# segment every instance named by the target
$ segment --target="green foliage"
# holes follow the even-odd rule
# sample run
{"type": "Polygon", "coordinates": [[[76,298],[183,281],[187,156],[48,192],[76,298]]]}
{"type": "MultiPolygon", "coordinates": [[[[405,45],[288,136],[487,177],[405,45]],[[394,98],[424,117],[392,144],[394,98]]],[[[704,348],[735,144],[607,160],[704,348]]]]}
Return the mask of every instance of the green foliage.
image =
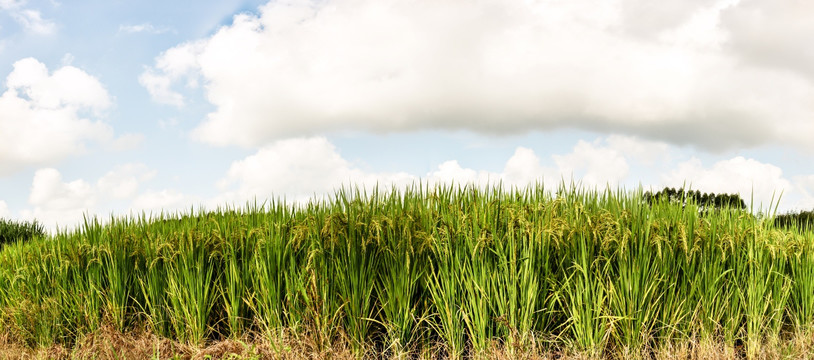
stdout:
{"type": "Polygon", "coordinates": [[[814,233],[775,227],[773,219],[751,216],[739,201],[703,202],[678,191],[648,198],[640,191],[594,192],[562,187],[555,194],[538,187],[520,189],[414,186],[402,191],[339,191],[333,198],[296,207],[281,201],[170,216],[112,219],[105,225],[89,218],[78,230],[8,244],[0,252],[0,332],[36,345],[69,344],[107,325],[122,331],[147,328],[154,333],[192,344],[259,333],[276,345],[291,337],[306,338],[318,354],[338,342],[349,344],[361,356],[377,352],[389,357],[412,358],[425,349],[438,349],[448,358],[477,357],[497,343],[513,355],[531,348],[563,348],[593,355],[616,354],[623,358],[683,341],[745,344],[747,356],[756,357],[763,342],[814,328],[814,233]],[[720,211],[701,211],[712,205],[720,211]]]}
{"type": "Polygon", "coordinates": [[[743,199],[737,194],[726,194],[702,193],[699,191],[686,190],[682,188],[677,189],[666,187],[664,189],[654,194],[650,192],[644,193],[644,198],[648,204],[652,204],[658,201],[667,201],[681,204],[685,206],[689,203],[694,204],[702,209],[720,209],[725,208],[746,209],[746,205],[743,199]]]}
{"type": "Polygon", "coordinates": [[[0,246],[10,243],[18,241],[26,242],[36,237],[45,237],[45,232],[44,227],[35,220],[31,222],[6,220],[0,218],[0,246]]]}
{"type": "Polygon", "coordinates": [[[792,212],[775,216],[774,219],[774,224],[779,227],[788,228],[795,227],[799,229],[814,229],[814,210],[808,211],[792,212]]]}

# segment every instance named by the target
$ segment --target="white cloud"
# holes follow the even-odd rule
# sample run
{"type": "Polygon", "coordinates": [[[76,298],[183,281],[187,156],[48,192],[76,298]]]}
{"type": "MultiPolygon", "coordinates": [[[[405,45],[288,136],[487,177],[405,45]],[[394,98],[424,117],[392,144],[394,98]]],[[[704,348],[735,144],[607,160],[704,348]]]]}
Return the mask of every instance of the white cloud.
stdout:
{"type": "Polygon", "coordinates": [[[8,10],[17,9],[23,6],[28,1],[26,0],[0,0],[0,9],[4,10],[8,10]]]}
{"type": "Polygon", "coordinates": [[[810,16],[814,11],[814,3],[809,1],[787,0],[742,0],[739,5],[726,10],[723,14],[722,23],[729,32],[731,41],[728,45],[747,61],[776,68],[780,71],[798,71],[808,76],[810,80],[814,80],[814,50],[810,45],[810,40],[814,34],[814,24],[810,16]]]}
{"type": "Polygon", "coordinates": [[[666,186],[679,187],[685,184],[693,189],[703,192],[724,193],[738,193],[749,204],[750,200],[754,195],[755,202],[754,206],[757,210],[762,204],[764,212],[770,204],[773,197],[776,202],[782,191],[789,196],[794,190],[790,181],[783,177],[783,171],[777,166],[738,156],[732,159],[715,162],[711,167],[705,167],[699,159],[695,158],[679,163],[673,171],[662,176],[662,181],[666,186]]]}
{"type": "Polygon", "coordinates": [[[570,178],[581,179],[583,185],[594,187],[599,186],[604,188],[607,185],[614,186],[618,185],[620,181],[626,177],[629,171],[629,166],[625,158],[617,150],[610,148],[602,148],[590,143],[581,140],[577,144],[572,153],[565,156],[555,155],[554,159],[560,171],[570,178]]]}
{"type": "Polygon", "coordinates": [[[103,110],[111,105],[111,99],[104,87],[97,79],[78,68],[71,66],[65,66],[50,74],[46,66],[32,57],[17,61],[14,65],[14,69],[8,76],[6,80],[6,86],[11,90],[19,91],[32,102],[33,106],[51,109],[63,107],[80,108],[89,108],[95,110],[103,110]]]}
{"type": "Polygon", "coordinates": [[[794,190],[800,194],[799,199],[790,206],[790,208],[798,210],[814,210],[814,174],[810,175],[796,176],[792,179],[794,184],[794,190]]]}
{"type": "Polygon", "coordinates": [[[167,77],[158,75],[150,69],[140,75],[138,80],[141,85],[147,89],[153,100],[159,103],[181,107],[184,105],[184,98],[180,93],[176,92],[171,89],[171,80],[167,77]]]}
{"type": "Polygon", "coordinates": [[[633,35],[643,37],[655,37],[666,32],[677,29],[691,22],[693,17],[702,16],[718,7],[715,1],[700,0],[664,1],[657,4],[647,0],[627,0],[618,2],[624,30],[633,35]]]}
{"type": "Polygon", "coordinates": [[[5,201],[0,200],[0,218],[6,218],[10,217],[11,213],[5,201]]]}
{"type": "Polygon", "coordinates": [[[67,53],[62,57],[61,61],[60,61],[63,66],[68,66],[72,65],[72,64],[75,59],[75,58],[72,53],[67,53]]]}
{"type": "Polygon", "coordinates": [[[143,143],[145,138],[143,134],[137,134],[126,134],[119,137],[114,140],[111,145],[113,150],[118,151],[123,151],[135,149],[139,147],[143,143]]]}
{"type": "Polygon", "coordinates": [[[91,185],[83,180],[77,180],[66,183],[62,182],[62,176],[58,170],[51,168],[47,168],[36,171],[33,179],[31,191],[29,198],[29,203],[36,206],[44,206],[50,209],[64,210],[83,206],[87,208],[95,202],[91,185]]]}
{"type": "Polygon", "coordinates": [[[378,184],[384,187],[395,185],[399,187],[419,181],[431,184],[445,183],[474,184],[479,186],[494,185],[500,182],[507,186],[523,186],[542,181],[547,188],[557,187],[564,180],[579,179],[584,185],[603,187],[608,184],[614,186],[622,183],[630,171],[623,150],[614,149],[613,144],[623,144],[622,149],[639,148],[657,145],[632,138],[614,137],[603,142],[598,140],[592,143],[580,141],[570,153],[550,157],[556,166],[545,166],[533,149],[518,147],[500,172],[462,167],[457,160],[450,160],[442,163],[426,174],[411,174],[403,172],[372,172],[363,170],[344,159],[330,142],[323,137],[280,140],[264,147],[254,154],[232,164],[226,175],[218,184],[223,195],[210,202],[216,204],[224,202],[240,202],[256,198],[261,200],[273,196],[301,202],[315,195],[321,196],[348,184],[368,188],[378,184]]]}
{"type": "Polygon", "coordinates": [[[496,174],[505,184],[525,186],[536,181],[544,180],[545,188],[555,188],[563,182],[578,181],[581,185],[592,188],[614,187],[624,185],[630,174],[631,167],[635,165],[651,165],[655,161],[669,159],[669,145],[662,143],[642,140],[638,138],[618,135],[612,135],[590,142],[579,140],[568,154],[552,154],[553,167],[542,166],[543,162],[531,149],[518,147],[500,174],[496,174]]]}
{"type": "Polygon", "coordinates": [[[143,24],[129,25],[120,25],[119,32],[131,34],[136,33],[145,33],[157,35],[173,31],[171,28],[160,26],[155,26],[150,23],[141,23],[143,24]]]}
{"type": "Polygon", "coordinates": [[[36,34],[45,35],[53,34],[56,30],[56,25],[53,21],[42,18],[40,11],[27,9],[23,9],[12,13],[14,19],[27,30],[36,34]]]}
{"type": "Polygon", "coordinates": [[[68,156],[75,155],[83,152],[87,143],[92,141],[101,142],[109,141],[112,136],[112,129],[104,122],[90,120],[82,116],[88,113],[98,115],[111,106],[112,101],[106,90],[96,78],[75,67],[65,66],[50,74],[45,65],[32,58],[28,58],[15,62],[13,71],[6,78],[6,90],[0,97],[0,148],[0,174],[12,172],[26,165],[52,163],[68,156]]]}
{"type": "Polygon", "coordinates": [[[532,149],[518,146],[512,156],[508,159],[501,172],[495,172],[462,167],[457,160],[450,160],[441,164],[421,179],[431,184],[446,184],[450,183],[463,184],[474,184],[481,187],[492,186],[501,183],[507,187],[525,187],[531,184],[542,182],[547,188],[556,187],[567,175],[558,169],[543,166],[541,160],[532,149]]]}
{"type": "Polygon", "coordinates": [[[160,213],[169,214],[179,212],[188,213],[191,206],[197,205],[200,201],[195,197],[184,194],[176,190],[167,189],[159,191],[150,190],[138,195],[132,202],[131,210],[136,211],[144,211],[156,216],[160,213]]]}
{"type": "Polygon", "coordinates": [[[35,172],[28,200],[30,208],[20,211],[21,217],[25,219],[36,219],[50,229],[54,229],[57,225],[62,228],[75,226],[80,223],[85,215],[96,216],[101,211],[109,211],[112,201],[134,199],[137,195],[141,184],[153,178],[157,172],[150,169],[143,164],[125,164],[116,167],[101,177],[94,183],[81,179],[66,181],[58,170],[51,168],[40,169],[35,172]]]}
{"type": "MultiPolygon", "coordinates": [[[[301,203],[314,197],[319,198],[347,185],[369,189],[377,184],[387,191],[392,184],[399,188],[419,181],[431,184],[472,184],[480,186],[502,182],[506,187],[527,185],[542,182],[546,189],[555,189],[561,182],[574,180],[589,188],[638,185],[628,182],[631,173],[638,169],[654,169],[646,163],[654,158],[671,160],[661,169],[672,169],[654,174],[658,187],[687,185],[704,192],[739,193],[748,202],[753,190],[757,205],[768,205],[771,197],[785,191],[781,210],[814,208],[814,175],[798,176],[788,180],[778,166],[751,159],[737,157],[708,165],[695,158],[676,162],[675,150],[662,144],[624,136],[608,136],[591,142],[579,140],[568,153],[542,157],[529,148],[517,147],[501,169],[496,171],[462,166],[458,160],[445,161],[424,174],[364,170],[366,166],[349,162],[325,137],[297,138],[273,142],[241,160],[235,161],[217,185],[221,194],[207,199],[173,189],[141,190],[143,184],[155,177],[157,172],[142,164],[126,164],[116,167],[95,181],[80,179],[66,181],[56,169],[42,169],[36,172],[29,198],[31,208],[18,212],[24,219],[36,218],[48,226],[77,224],[84,214],[109,213],[113,200],[118,204],[127,203],[132,212],[147,211],[154,215],[161,213],[189,212],[191,206],[205,205],[209,208],[230,204],[242,205],[254,199],[262,201],[270,197],[284,197],[289,201],[301,203]],[[643,156],[640,152],[650,152],[653,156],[643,156]]],[[[0,201],[0,217],[5,205],[0,201]]]]}
{"type": "Polygon", "coordinates": [[[462,166],[458,160],[447,160],[425,174],[365,171],[344,159],[334,146],[323,137],[291,139],[275,142],[242,160],[234,162],[225,177],[218,183],[222,194],[206,203],[212,207],[226,202],[239,203],[256,198],[260,200],[275,196],[302,203],[313,196],[320,197],[348,184],[357,185],[368,189],[377,183],[385,188],[394,185],[400,187],[420,181],[432,184],[473,184],[479,186],[494,185],[499,182],[508,187],[524,187],[534,183],[542,183],[546,189],[555,189],[563,182],[575,181],[588,188],[604,189],[607,184],[613,188],[624,186],[631,190],[639,185],[657,190],[665,186],[676,187],[687,186],[703,192],[724,193],[739,193],[748,204],[754,191],[756,210],[762,203],[765,211],[774,196],[775,203],[782,192],[780,210],[814,208],[814,175],[785,178],[780,167],[752,159],[737,157],[706,165],[697,158],[683,159],[677,149],[664,144],[625,136],[613,135],[590,142],[580,140],[568,153],[542,158],[530,148],[518,147],[499,172],[462,166]],[[642,179],[631,179],[631,174],[639,171],[653,172],[652,180],[641,183],[642,179]],[[653,161],[659,161],[659,166],[654,166],[653,161]]]}
{"type": "Polygon", "coordinates": [[[40,11],[30,9],[25,6],[27,2],[26,0],[0,0],[0,10],[5,10],[17,22],[26,30],[33,33],[41,35],[48,35],[53,34],[56,30],[56,25],[53,21],[43,18],[40,11]]]}
{"type": "Polygon", "coordinates": [[[461,167],[457,160],[450,160],[442,163],[435,170],[428,173],[424,180],[432,184],[448,184],[452,183],[459,184],[474,184],[480,186],[484,186],[490,183],[494,184],[500,181],[500,174],[492,172],[461,167]]]}
{"type": "Polygon", "coordinates": [[[115,168],[98,180],[97,185],[98,191],[102,194],[115,199],[123,199],[135,197],[140,184],[153,178],[157,172],[150,169],[144,164],[125,164],[115,168]]]}
{"type": "MultiPolygon", "coordinates": [[[[639,0],[596,3],[588,0],[554,1],[513,1],[487,0],[448,2],[424,0],[412,4],[393,0],[330,0],[326,1],[273,1],[262,7],[260,16],[241,14],[211,37],[172,48],[157,58],[155,66],[144,71],[142,82],[158,101],[180,106],[184,98],[172,85],[182,80],[204,83],[205,97],[216,107],[193,133],[196,138],[215,145],[261,146],[271,140],[319,134],[337,130],[396,131],[427,128],[468,129],[489,133],[570,127],[626,133],[712,149],[782,142],[810,148],[814,91],[812,81],[744,60],[727,46],[734,29],[721,25],[720,16],[741,5],[733,1],[670,1],[656,5],[639,0]]],[[[794,52],[805,47],[789,45],[783,49],[794,52]]],[[[766,21],[781,23],[782,17],[770,17],[766,21]]],[[[781,33],[782,40],[801,34],[781,33]]]]}
{"type": "Polygon", "coordinates": [[[93,209],[97,202],[97,198],[94,190],[90,184],[81,179],[68,182],[63,182],[61,173],[55,169],[47,168],[36,171],[33,181],[29,198],[29,204],[34,208],[21,211],[22,218],[36,219],[48,227],[57,225],[62,228],[76,225],[82,220],[85,213],[92,213],[93,209]]]}
{"type": "Polygon", "coordinates": [[[182,78],[187,78],[187,88],[197,88],[197,69],[199,68],[197,56],[203,43],[199,42],[192,42],[167,50],[156,61],[156,69],[150,68],[146,69],[139,77],[139,82],[149,93],[154,101],[163,104],[172,105],[178,107],[184,106],[186,102],[182,94],[172,89],[173,82],[177,81],[182,78]]]}
{"type": "Polygon", "coordinates": [[[519,185],[523,186],[538,180],[542,177],[551,180],[555,180],[551,170],[545,169],[541,164],[540,158],[530,149],[522,147],[518,147],[513,155],[507,162],[500,177],[507,185],[519,185]]]}
{"type": "Polygon", "coordinates": [[[613,149],[626,157],[632,158],[645,165],[652,165],[659,163],[667,162],[671,161],[671,149],[669,144],[662,142],[644,140],[636,137],[613,134],[606,137],[605,141],[608,147],[613,149]]]}
{"type": "Polygon", "coordinates": [[[178,118],[173,117],[171,118],[158,120],[158,127],[163,130],[169,129],[178,126],[179,122],[178,118]]]}
{"type": "MultiPolygon", "coordinates": [[[[65,180],[57,169],[39,169],[35,174],[29,198],[30,208],[19,211],[23,219],[37,219],[52,229],[56,225],[71,227],[79,223],[85,214],[93,215],[110,212],[113,201],[127,201],[130,211],[148,211],[155,215],[159,212],[186,212],[193,206],[200,204],[213,207],[229,203],[238,204],[256,198],[260,200],[273,196],[285,197],[290,201],[300,202],[330,194],[336,189],[348,185],[369,189],[378,184],[385,189],[392,185],[400,187],[419,181],[435,184],[441,183],[474,184],[480,186],[501,182],[507,186],[523,186],[544,180],[547,187],[556,186],[565,174],[566,169],[546,167],[532,149],[519,147],[507,161],[502,171],[496,172],[461,167],[456,160],[445,162],[424,175],[410,174],[403,172],[383,172],[367,171],[343,158],[334,146],[323,137],[281,140],[262,148],[254,154],[232,164],[226,175],[218,184],[222,194],[208,200],[171,189],[141,191],[141,185],[155,177],[156,172],[143,164],[125,164],[116,167],[94,182],[83,179],[65,180]]],[[[573,152],[562,156],[586,159],[594,154],[601,154],[608,149],[598,141],[594,143],[582,143],[575,147],[573,152]]],[[[567,171],[590,174],[596,172],[586,167],[596,165],[595,161],[585,160],[584,163],[569,167],[567,171]]]]}
{"type": "Polygon", "coordinates": [[[262,199],[272,196],[288,196],[290,200],[299,201],[305,200],[313,195],[326,194],[345,185],[371,186],[377,183],[386,184],[406,184],[414,178],[405,173],[367,173],[355,167],[339,155],[334,146],[323,137],[316,138],[298,138],[279,141],[262,148],[256,153],[231,165],[225,177],[218,184],[224,194],[224,200],[243,201],[255,198],[262,199]]]}

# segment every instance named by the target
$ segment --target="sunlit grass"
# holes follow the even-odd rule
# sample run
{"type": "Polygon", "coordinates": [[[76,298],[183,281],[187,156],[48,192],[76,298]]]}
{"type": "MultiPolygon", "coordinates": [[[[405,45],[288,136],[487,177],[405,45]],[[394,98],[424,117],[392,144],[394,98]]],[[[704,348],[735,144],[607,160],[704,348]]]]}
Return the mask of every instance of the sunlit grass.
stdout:
{"type": "Polygon", "coordinates": [[[319,354],[338,344],[345,344],[359,356],[375,354],[406,359],[430,352],[452,358],[484,356],[498,347],[511,356],[536,351],[559,351],[597,357],[616,355],[635,357],[660,349],[681,349],[682,344],[718,344],[753,358],[767,352],[763,347],[810,335],[814,326],[814,235],[807,229],[773,227],[771,217],[738,209],[701,210],[694,204],[643,201],[641,191],[594,191],[564,186],[551,193],[539,186],[523,189],[412,186],[406,189],[338,191],[333,198],[299,206],[277,201],[170,216],[111,219],[105,226],[90,218],[76,231],[7,243],[0,253],[0,331],[8,338],[33,347],[76,343],[80,337],[108,327],[120,332],[143,330],[196,347],[217,340],[259,338],[284,352],[289,341],[308,341],[319,354]]]}

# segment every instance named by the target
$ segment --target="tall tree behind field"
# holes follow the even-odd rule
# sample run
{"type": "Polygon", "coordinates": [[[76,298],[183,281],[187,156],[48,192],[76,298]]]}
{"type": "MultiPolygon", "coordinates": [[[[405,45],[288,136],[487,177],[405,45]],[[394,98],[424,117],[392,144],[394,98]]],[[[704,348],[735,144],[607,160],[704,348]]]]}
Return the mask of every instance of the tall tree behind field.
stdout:
{"type": "Polygon", "coordinates": [[[0,246],[17,241],[28,241],[35,237],[41,236],[45,235],[44,227],[36,221],[28,222],[16,222],[4,219],[0,219],[0,246]]]}
{"type": "Polygon", "coordinates": [[[654,194],[648,191],[644,195],[645,200],[650,204],[657,201],[667,200],[671,202],[680,203],[685,206],[689,202],[695,203],[704,210],[711,209],[732,208],[743,209],[747,208],[745,202],[738,194],[728,194],[702,193],[697,190],[694,191],[681,188],[677,189],[675,188],[665,187],[664,189],[654,194]]]}
{"type": "Polygon", "coordinates": [[[774,224],[779,227],[789,228],[797,226],[795,227],[802,229],[814,229],[814,210],[810,210],[808,211],[792,212],[784,214],[778,215],[774,218],[774,224]]]}

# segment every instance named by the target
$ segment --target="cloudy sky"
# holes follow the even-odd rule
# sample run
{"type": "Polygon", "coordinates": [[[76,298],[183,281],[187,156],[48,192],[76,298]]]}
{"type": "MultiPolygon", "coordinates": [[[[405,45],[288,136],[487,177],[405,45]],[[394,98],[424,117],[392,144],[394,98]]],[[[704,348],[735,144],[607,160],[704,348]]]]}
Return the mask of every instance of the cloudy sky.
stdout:
{"type": "Polygon", "coordinates": [[[200,0],[192,6],[181,1],[41,0],[0,0],[0,218],[38,219],[50,227],[74,225],[86,213],[103,215],[210,207],[279,195],[298,202],[347,184],[403,186],[415,182],[498,182],[520,186],[539,180],[550,186],[572,178],[589,187],[659,188],[686,184],[705,192],[735,192],[764,204],[782,192],[781,210],[814,209],[814,21],[814,2],[799,0],[345,0],[282,1],[200,0]]]}

